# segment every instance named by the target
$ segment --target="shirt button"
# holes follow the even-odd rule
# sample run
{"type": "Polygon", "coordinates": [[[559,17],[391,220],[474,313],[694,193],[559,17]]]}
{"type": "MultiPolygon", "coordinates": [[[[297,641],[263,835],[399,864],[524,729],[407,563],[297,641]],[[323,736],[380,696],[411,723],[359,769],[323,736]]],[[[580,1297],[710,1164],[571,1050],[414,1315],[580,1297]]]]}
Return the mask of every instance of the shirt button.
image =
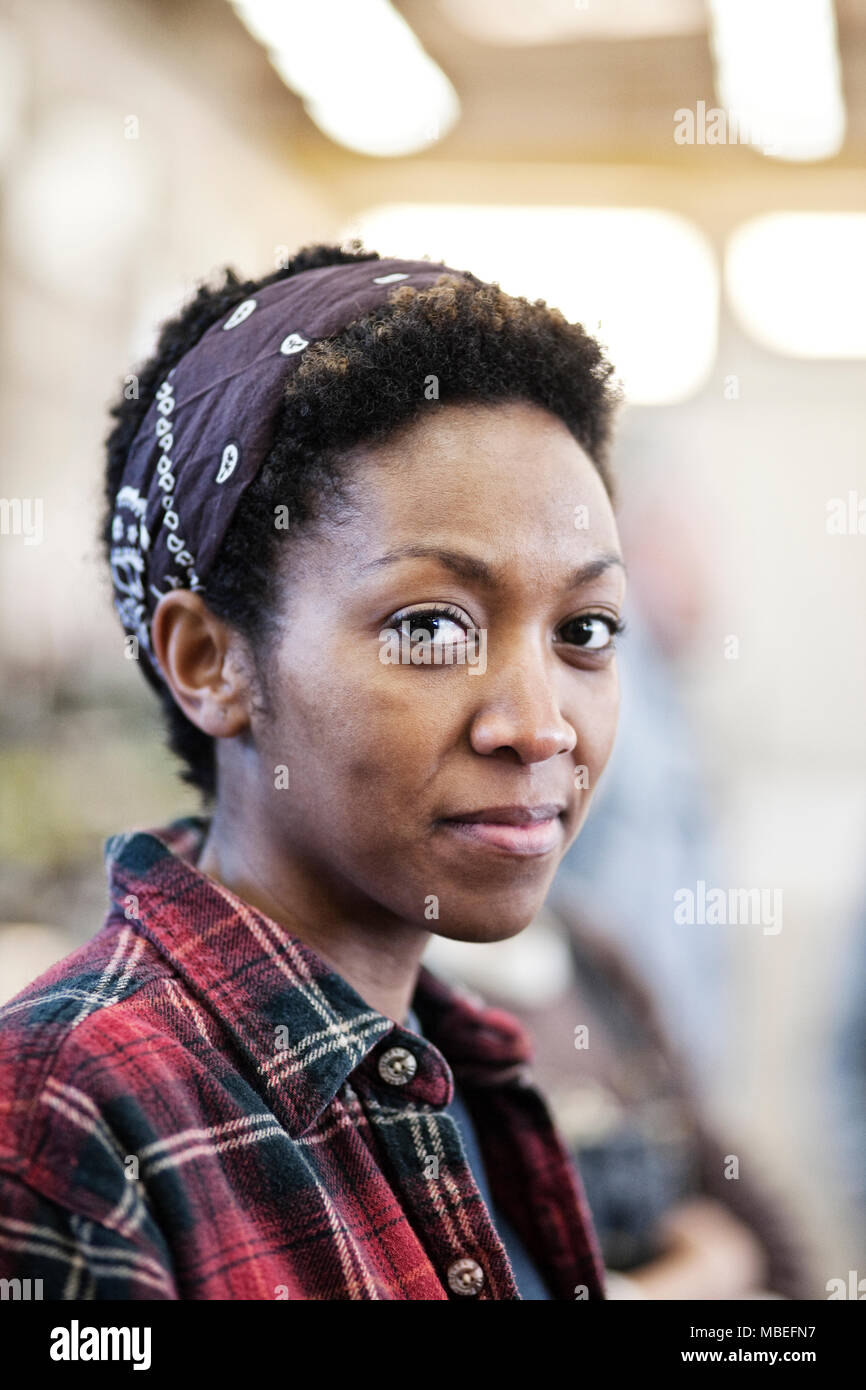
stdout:
{"type": "Polygon", "coordinates": [[[471,1296],[477,1294],[483,1286],[485,1279],[484,1271],[476,1261],[470,1258],[463,1258],[453,1263],[448,1269],[447,1274],[448,1284],[454,1293],[471,1296]]]}
{"type": "Polygon", "coordinates": [[[379,1075],[388,1083],[394,1085],[402,1085],[412,1080],[417,1070],[417,1061],[413,1053],[404,1047],[397,1046],[389,1049],[379,1057],[378,1066],[379,1075]]]}

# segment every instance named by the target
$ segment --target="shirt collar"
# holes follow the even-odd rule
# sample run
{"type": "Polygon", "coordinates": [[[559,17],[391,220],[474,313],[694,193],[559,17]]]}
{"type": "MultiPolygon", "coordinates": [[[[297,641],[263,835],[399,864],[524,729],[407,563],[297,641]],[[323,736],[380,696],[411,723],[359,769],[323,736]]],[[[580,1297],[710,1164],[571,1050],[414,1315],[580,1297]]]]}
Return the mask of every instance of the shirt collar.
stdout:
{"type": "Polygon", "coordinates": [[[382,1085],[376,1066],[382,1051],[394,1046],[409,1048],[419,1065],[413,1078],[398,1090],[402,1100],[441,1108],[451,1102],[454,1086],[487,1086],[525,1079],[533,1042],[519,1021],[503,1010],[486,1006],[477,994],[440,979],[422,964],[411,1005],[425,1029],[423,1037],[369,1006],[353,987],[302,940],[195,867],[211,822],[204,816],[186,816],[158,829],[121,833],[105,841],[105,859],[112,905],[109,923],[129,925],[145,936],[212,1014],[217,1016],[256,1068],[291,1137],[304,1133],[356,1071],[382,1085]]]}

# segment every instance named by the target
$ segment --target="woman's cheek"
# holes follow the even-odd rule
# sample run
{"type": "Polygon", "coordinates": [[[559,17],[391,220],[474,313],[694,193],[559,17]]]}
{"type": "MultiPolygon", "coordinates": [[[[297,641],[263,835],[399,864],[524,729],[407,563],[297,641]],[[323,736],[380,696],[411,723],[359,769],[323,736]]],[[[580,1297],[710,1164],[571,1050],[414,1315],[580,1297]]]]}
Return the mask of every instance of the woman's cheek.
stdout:
{"type": "Polygon", "coordinates": [[[595,686],[591,700],[566,716],[577,731],[578,739],[574,755],[576,762],[576,785],[581,786],[580,768],[586,768],[586,774],[582,779],[592,793],[610,757],[615,743],[619,709],[619,684],[616,672],[613,668],[604,673],[607,679],[595,686]]]}
{"type": "Polygon", "coordinates": [[[351,731],[347,731],[343,745],[350,753],[348,776],[355,791],[369,801],[371,795],[400,797],[414,805],[447,755],[460,741],[463,713],[458,701],[447,698],[430,683],[405,679],[388,687],[380,684],[372,694],[360,693],[354,706],[351,731]]]}

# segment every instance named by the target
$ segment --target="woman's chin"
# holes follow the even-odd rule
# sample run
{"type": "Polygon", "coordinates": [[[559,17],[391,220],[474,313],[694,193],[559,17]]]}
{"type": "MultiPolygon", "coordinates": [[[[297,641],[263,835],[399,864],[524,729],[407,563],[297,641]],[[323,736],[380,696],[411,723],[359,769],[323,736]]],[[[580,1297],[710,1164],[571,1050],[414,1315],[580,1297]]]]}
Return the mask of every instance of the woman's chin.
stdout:
{"type": "Polygon", "coordinates": [[[465,919],[451,924],[439,922],[429,924],[433,935],[450,940],[476,944],[501,942],[512,938],[528,927],[540,908],[540,903],[531,911],[517,915],[512,913],[506,917],[496,914],[489,915],[482,921],[473,921],[465,919]]]}

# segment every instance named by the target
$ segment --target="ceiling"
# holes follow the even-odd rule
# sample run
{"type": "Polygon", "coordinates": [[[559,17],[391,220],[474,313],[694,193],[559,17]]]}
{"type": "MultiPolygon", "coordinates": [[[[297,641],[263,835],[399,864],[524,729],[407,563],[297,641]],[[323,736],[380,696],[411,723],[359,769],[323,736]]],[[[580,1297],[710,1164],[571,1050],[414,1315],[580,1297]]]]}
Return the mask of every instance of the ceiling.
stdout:
{"type": "MultiPolygon", "coordinates": [[[[669,162],[719,160],[720,146],[678,146],[673,142],[674,111],[704,101],[712,107],[717,101],[703,4],[641,1],[643,13],[679,12],[682,31],[634,36],[623,23],[620,38],[596,34],[584,21],[595,12],[611,15],[623,10],[640,19],[635,1],[610,0],[577,16],[585,29],[572,38],[520,47],[484,44],[453,25],[452,12],[472,12],[474,0],[398,0],[397,6],[428,51],[447,74],[459,93],[463,111],[459,124],[436,148],[441,158],[590,161],[669,162]]],[[[866,7],[861,0],[835,0],[848,118],[847,144],[837,159],[840,163],[866,164],[866,7]]],[[[769,163],[746,146],[729,146],[720,151],[729,160],[769,163]]],[[[479,1],[482,12],[490,9],[489,0],[479,1]]]]}
{"type": "MultiPolygon", "coordinates": [[[[703,0],[593,0],[574,36],[532,43],[482,41],[473,22],[491,10],[491,0],[393,0],[396,7],[457,90],[463,110],[454,130],[413,160],[605,163],[628,162],[681,167],[707,166],[772,170],[774,163],[745,146],[682,146],[673,141],[674,111],[704,102],[717,105],[703,0]],[[667,25],[647,21],[648,14],[669,16],[667,25]],[[620,38],[597,32],[600,27],[618,30],[620,38]],[[634,28],[664,30],[637,36],[634,28]]],[[[299,99],[288,90],[225,0],[136,0],[137,20],[152,31],[156,13],[167,55],[198,87],[208,87],[225,108],[266,142],[304,157],[342,158],[364,165],[366,158],[334,146],[308,118],[299,99]]],[[[847,140],[841,153],[822,167],[866,167],[866,4],[861,0],[835,0],[848,120],[847,140]]],[[[518,6],[530,13],[540,0],[496,0],[503,13],[518,6]]],[[[388,80],[368,56],[371,83],[388,80]]],[[[565,0],[544,0],[561,7],[565,0]]]]}

